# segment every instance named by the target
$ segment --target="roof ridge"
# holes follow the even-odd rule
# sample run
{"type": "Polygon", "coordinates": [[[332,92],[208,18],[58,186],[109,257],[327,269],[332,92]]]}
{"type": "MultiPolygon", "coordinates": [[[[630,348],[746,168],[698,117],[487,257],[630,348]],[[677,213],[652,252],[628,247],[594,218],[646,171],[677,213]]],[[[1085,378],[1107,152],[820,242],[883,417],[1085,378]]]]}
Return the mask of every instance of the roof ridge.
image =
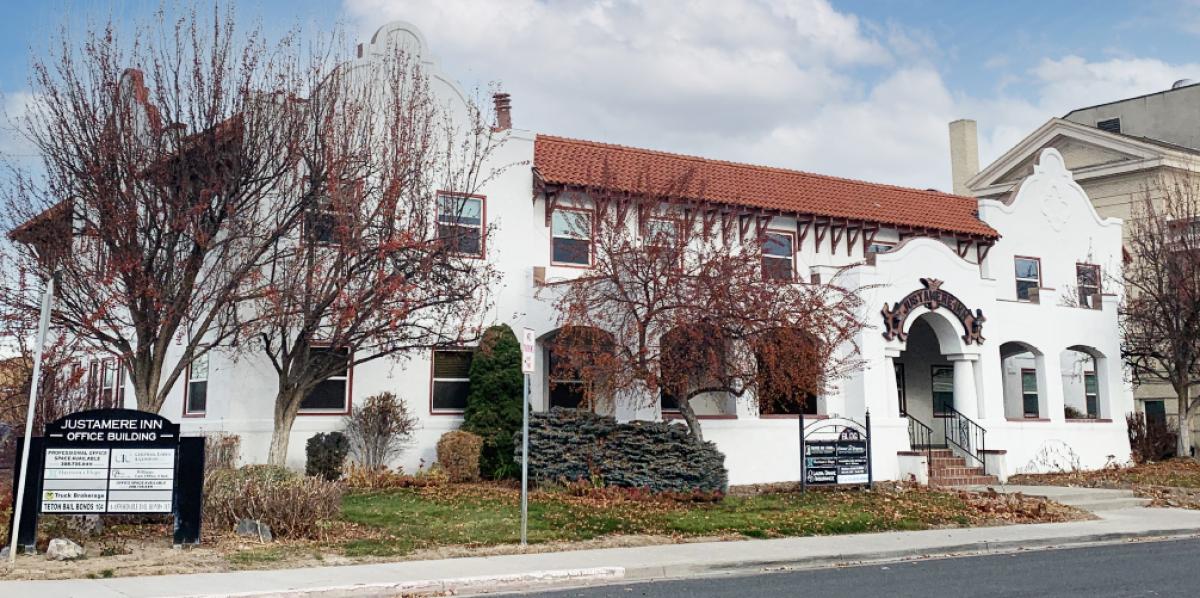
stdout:
{"type": "Polygon", "coordinates": [[[944,198],[958,198],[978,201],[974,197],[959,195],[942,191],[869,181],[794,169],[703,157],[692,154],[686,154],[584,139],[536,133],[536,137],[554,141],[584,144],[603,148],[616,149],[681,159],[692,161],[753,169],[763,171],[798,175],[816,178],[899,190],[944,198]]]}

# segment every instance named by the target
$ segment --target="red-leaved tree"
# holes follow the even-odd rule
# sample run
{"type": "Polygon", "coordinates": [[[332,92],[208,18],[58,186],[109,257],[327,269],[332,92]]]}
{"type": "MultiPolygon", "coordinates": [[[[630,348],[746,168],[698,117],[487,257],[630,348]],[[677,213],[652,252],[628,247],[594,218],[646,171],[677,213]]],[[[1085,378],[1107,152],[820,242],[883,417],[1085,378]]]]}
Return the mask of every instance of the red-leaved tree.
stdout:
{"type": "Polygon", "coordinates": [[[599,187],[579,191],[579,196],[598,205],[592,266],[575,278],[548,283],[542,293],[554,295],[561,331],[552,341],[554,378],[582,380],[586,402],[627,401],[636,406],[653,407],[662,392],[674,398],[693,435],[703,437],[691,400],[707,393],[726,393],[735,397],[754,395],[764,412],[799,408],[860,364],[854,338],[866,325],[858,291],[840,285],[838,276],[823,282],[800,281],[762,261],[767,221],[728,207],[666,200],[677,195],[667,189],[630,196],[599,187]]]}
{"type": "Polygon", "coordinates": [[[216,8],[206,15],[185,9],[177,17],[161,12],[127,30],[109,22],[75,35],[64,28],[46,57],[34,57],[30,82],[34,99],[17,125],[41,161],[39,168],[13,171],[4,190],[3,221],[12,232],[3,252],[4,283],[0,295],[6,306],[36,314],[40,284],[34,284],[51,262],[57,270],[57,293],[52,325],[56,331],[83,339],[94,351],[120,356],[139,409],[157,412],[192,360],[239,332],[242,302],[262,292],[257,276],[276,241],[298,221],[303,205],[292,189],[304,122],[301,103],[292,100],[322,61],[301,51],[293,35],[272,43],[258,29],[237,27],[231,8],[216,8]]]}
{"type": "Polygon", "coordinates": [[[255,304],[246,349],[267,356],[277,375],[277,388],[269,463],[284,464],[293,424],[307,397],[340,403],[323,384],[328,377],[346,373],[349,368],[386,357],[473,343],[478,338],[495,271],[482,256],[487,238],[480,204],[470,197],[499,169],[486,166],[497,144],[488,117],[475,101],[456,103],[438,95],[419,60],[398,46],[365,60],[344,63],[322,79],[305,105],[308,128],[299,147],[297,195],[306,198],[303,224],[275,242],[267,267],[262,272],[266,290],[255,304]]]}

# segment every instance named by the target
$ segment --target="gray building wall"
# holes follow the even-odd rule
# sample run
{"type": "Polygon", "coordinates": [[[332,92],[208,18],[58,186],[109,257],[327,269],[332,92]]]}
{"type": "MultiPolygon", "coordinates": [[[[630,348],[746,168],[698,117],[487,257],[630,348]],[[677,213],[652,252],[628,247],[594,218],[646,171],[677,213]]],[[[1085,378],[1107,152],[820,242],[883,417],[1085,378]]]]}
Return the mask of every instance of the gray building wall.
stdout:
{"type": "Polygon", "coordinates": [[[1066,120],[1095,127],[1099,121],[1120,117],[1122,134],[1145,137],[1191,148],[1200,148],[1200,83],[1181,87],[1091,107],[1077,109],[1064,116],[1066,120]]]}

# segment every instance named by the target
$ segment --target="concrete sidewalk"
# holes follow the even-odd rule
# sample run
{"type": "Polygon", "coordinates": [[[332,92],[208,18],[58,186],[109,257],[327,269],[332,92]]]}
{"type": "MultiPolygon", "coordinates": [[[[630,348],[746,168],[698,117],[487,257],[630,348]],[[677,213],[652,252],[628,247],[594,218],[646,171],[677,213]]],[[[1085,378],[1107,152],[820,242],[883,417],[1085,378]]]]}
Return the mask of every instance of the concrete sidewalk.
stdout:
{"type": "Polygon", "coordinates": [[[1092,521],[962,529],[933,530],[713,543],[699,543],[547,553],[267,571],[256,571],[84,580],[0,582],[0,596],[92,597],[97,598],[245,596],[297,597],[439,595],[626,580],[642,580],[730,573],[753,573],[771,569],[816,567],[836,564],[909,559],[921,557],[1002,552],[1144,538],[1200,535],[1200,510],[1130,508],[1106,511],[1092,521]]]}

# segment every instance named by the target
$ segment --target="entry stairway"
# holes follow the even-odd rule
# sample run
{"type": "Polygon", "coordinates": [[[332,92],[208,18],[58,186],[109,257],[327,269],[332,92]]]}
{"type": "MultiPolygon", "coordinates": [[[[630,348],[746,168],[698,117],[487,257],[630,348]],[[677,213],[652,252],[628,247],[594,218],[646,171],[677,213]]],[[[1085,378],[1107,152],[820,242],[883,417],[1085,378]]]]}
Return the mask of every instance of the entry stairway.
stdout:
{"type": "Polygon", "coordinates": [[[930,485],[940,486],[999,485],[997,476],[985,474],[982,467],[969,467],[964,458],[956,455],[952,450],[943,448],[930,449],[930,485]]]}

